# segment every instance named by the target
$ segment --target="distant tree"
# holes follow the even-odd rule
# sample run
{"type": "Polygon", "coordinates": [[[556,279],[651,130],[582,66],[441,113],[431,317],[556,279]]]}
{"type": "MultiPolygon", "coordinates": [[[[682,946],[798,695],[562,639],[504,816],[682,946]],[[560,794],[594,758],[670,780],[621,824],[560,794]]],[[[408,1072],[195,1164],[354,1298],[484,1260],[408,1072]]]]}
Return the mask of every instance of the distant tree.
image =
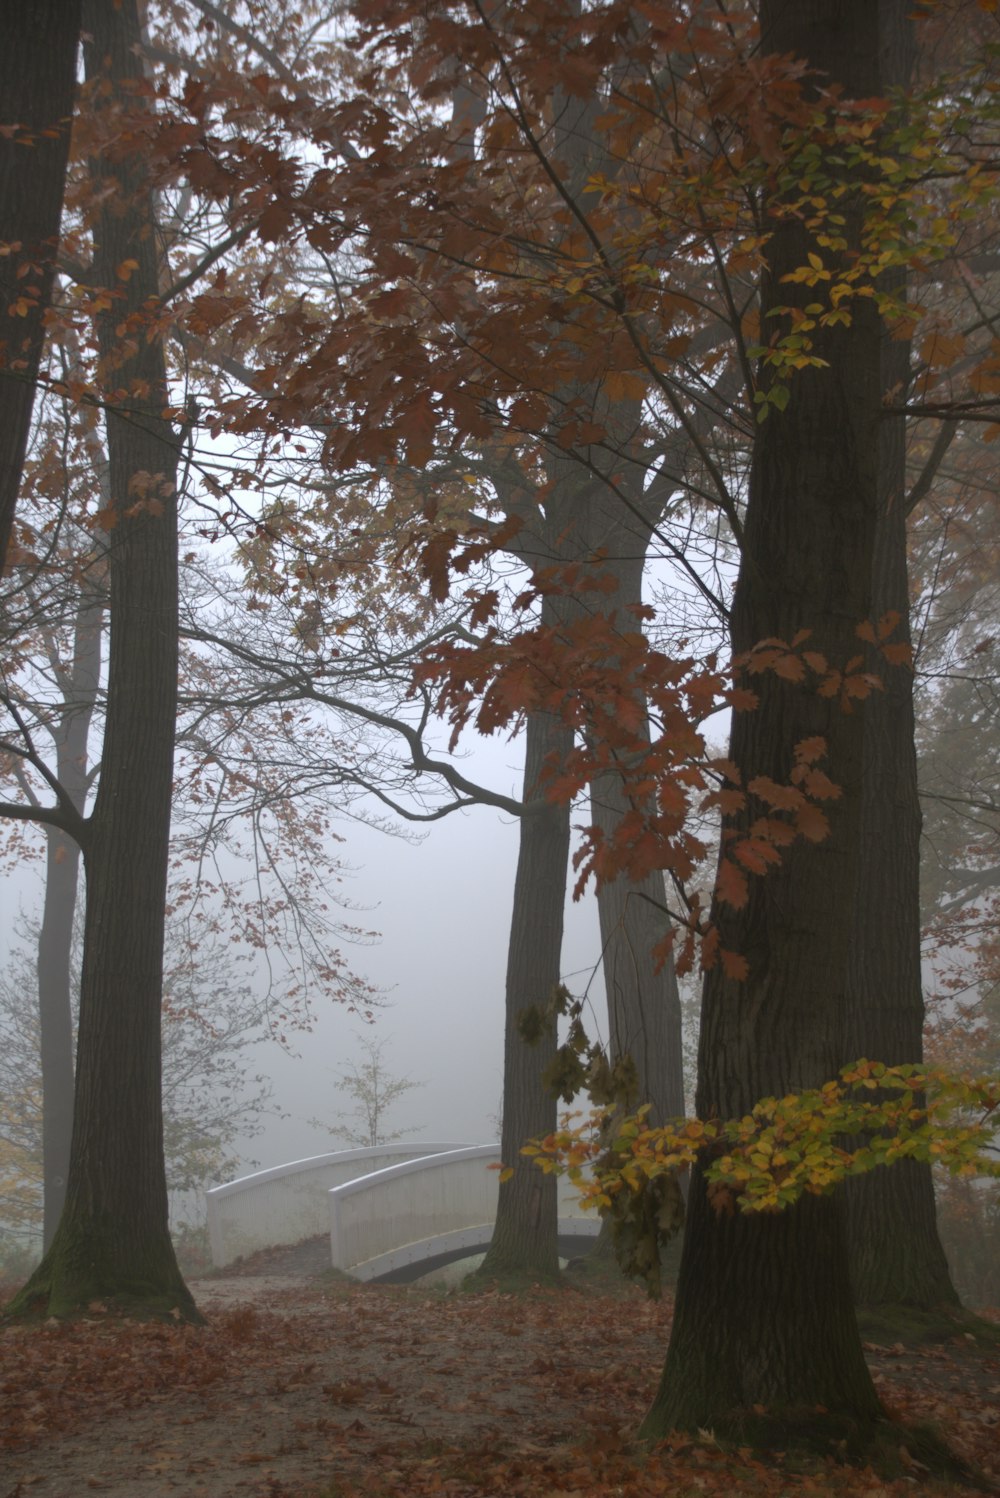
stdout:
{"type": "MultiPolygon", "coordinates": [[[[238,975],[235,956],[222,942],[203,943],[192,953],[182,919],[175,918],[167,929],[163,1011],[163,1072],[164,1146],[168,1188],[173,1194],[200,1189],[212,1178],[222,1178],[240,1163],[232,1147],[236,1136],[249,1137],[259,1129],[270,1091],[264,1077],[251,1073],[246,1052],[267,1031],[264,1007],[238,975]]],[[[40,944],[37,924],[24,921],[18,942],[0,978],[0,1177],[0,1228],[37,1239],[42,1227],[45,1094],[42,1087],[40,1014],[35,990],[37,967],[30,953],[40,944]]],[[[70,1001],[74,1030],[79,997],[79,940],[70,952],[76,979],[70,1001]]]]}
{"type": "Polygon", "coordinates": [[[407,1093],[424,1085],[409,1079],[393,1076],[388,1070],[382,1055],[388,1041],[368,1036],[358,1036],[363,1059],[347,1062],[337,1075],[338,1095],[350,1099],[350,1106],[337,1111],[333,1116],[346,1121],[332,1126],[322,1123],[333,1134],[355,1147],[373,1147],[393,1142],[416,1132],[418,1125],[390,1131],[387,1127],[387,1116],[394,1103],[407,1093]]]}

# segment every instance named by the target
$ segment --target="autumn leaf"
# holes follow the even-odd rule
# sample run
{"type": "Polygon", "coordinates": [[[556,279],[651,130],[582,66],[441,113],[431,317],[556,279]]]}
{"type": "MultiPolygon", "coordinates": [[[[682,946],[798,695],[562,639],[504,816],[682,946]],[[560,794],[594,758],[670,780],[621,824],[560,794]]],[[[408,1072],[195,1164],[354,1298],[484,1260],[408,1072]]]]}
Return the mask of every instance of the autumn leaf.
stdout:
{"type": "Polygon", "coordinates": [[[800,764],[810,764],[823,757],[827,752],[827,741],[822,737],[817,736],[799,741],[795,746],[794,755],[796,762],[800,764]]]}
{"type": "Polygon", "coordinates": [[[801,806],[803,799],[803,793],[794,785],[782,786],[765,776],[758,776],[749,782],[748,790],[777,809],[791,810],[801,806]]]}
{"type": "Polygon", "coordinates": [[[716,891],[719,899],[735,909],[743,908],[748,898],[748,886],[746,875],[728,858],[720,859],[716,882],[716,891]]]}
{"type": "Polygon", "coordinates": [[[726,977],[734,981],[745,981],[749,975],[749,964],[746,958],[740,954],[725,948],[720,948],[719,957],[726,977]]]}
{"type": "Polygon", "coordinates": [[[795,814],[795,823],[797,831],[808,840],[814,843],[821,843],[829,834],[829,822],[825,814],[817,806],[810,804],[805,804],[798,809],[795,814]]]}
{"type": "Polygon", "coordinates": [[[646,394],[647,382],[641,375],[627,371],[611,371],[604,378],[604,389],[608,399],[612,402],[619,402],[623,400],[642,400],[646,394]]]}

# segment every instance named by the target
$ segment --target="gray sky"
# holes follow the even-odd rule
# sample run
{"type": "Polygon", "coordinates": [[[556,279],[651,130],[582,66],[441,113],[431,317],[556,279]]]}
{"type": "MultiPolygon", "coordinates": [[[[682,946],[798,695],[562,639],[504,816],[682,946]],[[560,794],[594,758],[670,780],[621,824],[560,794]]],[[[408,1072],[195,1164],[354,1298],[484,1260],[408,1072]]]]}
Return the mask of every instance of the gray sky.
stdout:
{"type": "MultiPolygon", "coordinates": [[[[425,1084],[401,1098],[390,1114],[389,1129],[417,1127],[416,1137],[476,1143],[493,1139],[501,1095],[505,964],[518,841],[518,826],[490,808],[478,808],[435,823],[419,846],[360,827],[350,829],[342,856],[357,870],[346,891],[359,905],[372,907],[358,918],[382,934],[377,946],[346,950],[361,975],[390,992],[369,1033],[387,1040],[383,1058],[389,1072],[425,1084]]],[[[262,1134],[245,1144],[245,1152],[265,1167],[343,1146],[308,1121],[334,1114],[345,1104],[336,1097],[336,1075],[345,1059],[360,1057],[357,1035],[363,1023],[338,1006],[318,1004],[314,1032],[289,1039],[296,1055],[285,1055],[274,1045],[261,1048],[259,1061],[273,1079],[275,1105],[292,1117],[270,1121],[262,1134]]],[[[563,972],[575,992],[585,984],[587,975],[568,975],[592,967],[601,954],[596,902],[592,892],[575,906],[568,902],[563,972]]],[[[508,744],[485,744],[475,757],[476,772],[491,783],[517,792],[519,748],[508,744]]]]}

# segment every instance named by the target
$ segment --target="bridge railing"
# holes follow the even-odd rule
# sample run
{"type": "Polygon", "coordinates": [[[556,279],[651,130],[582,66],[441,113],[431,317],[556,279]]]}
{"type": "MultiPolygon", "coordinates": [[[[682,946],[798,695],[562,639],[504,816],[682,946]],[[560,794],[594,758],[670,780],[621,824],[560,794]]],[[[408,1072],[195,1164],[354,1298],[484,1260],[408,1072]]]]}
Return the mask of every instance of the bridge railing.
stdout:
{"type": "MultiPolygon", "coordinates": [[[[496,1218],[499,1182],[500,1145],[490,1144],[448,1150],[395,1164],[329,1190],[331,1257],[333,1265],[367,1280],[393,1270],[397,1265],[435,1256],[450,1249],[472,1251],[487,1244],[496,1218]]],[[[587,1237],[596,1234],[600,1223],[595,1213],[584,1213],[576,1190],[568,1179],[560,1178],[557,1184],[560,1229],[587,1237]]]]}
{"type": "Polygon", "coordinates": [[[408,1142],[327,1153],[257,1172],[213,1188],[206,1192],[210,1245],[213,1264],[220,1268],[240,1257],[263,1248],[294,1243],[329,1231],[328,1190],[361,1176],[414,1159],[460,1148],[451,1142],[408,1142]]]}

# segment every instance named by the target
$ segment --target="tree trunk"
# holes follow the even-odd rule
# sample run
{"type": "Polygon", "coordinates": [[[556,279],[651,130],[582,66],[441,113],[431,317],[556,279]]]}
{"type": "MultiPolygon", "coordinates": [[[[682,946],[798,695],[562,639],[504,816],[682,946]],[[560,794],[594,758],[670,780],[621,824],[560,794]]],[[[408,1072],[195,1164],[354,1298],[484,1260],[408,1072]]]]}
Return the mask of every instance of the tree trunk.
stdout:
{"type": "Polygon", "coordinates": [[[572,733],[546,713],[529,714],[525,734],[524,800],[534,802],[534,809],[519,820],[520,845],[515,883],[506,982],[503,1115],[501,1149],[503,1164],[513,1170],[511,1178],[500,1183],[497,1218],[491,1243],[479,1273],[483,1279],[554,1277],[558,1271],[556,1177],[543,1174],[534,1163],[521,1157],[520,1148],[529,1140],[550,1133],[556,1126],[556,1101],[541,1079],[555,1053],[556,1033],[554,1022],[539,1042],[528,1046],[518,1030],[519,1013],[530,1006],[546,1006],[560,980],[566,877],[570,835],[569,805],[544,803],[538,784],[542,765],[551,753],[563,758],[572,747],[572,733]]]}
{"type": "MultiPolygon", "coordinates": [[[[682,1026],[679,990],[672,955],[658,969],[652,955],[670,933],[663,873],[655,870],[637,882],[621,878],[600,884],[597,893],[603,969],[608,1012],[609,1047],[613,1060],[628,1055],[635,1064],[638,1083],[637,1105],[650,1104],[650,1122],[661,1123],[685,1113],[682,1026]]],[[[595,497],[594,511],[602,514],[601,548],[609,553],[604,569],[614,573],[618,585],[607,604],[628,622],[628,606],[642,602],[642,582],[650,531],[660,514],[648,514],[649,529],[642,529],[635,518],[649,509],[639,475],[631,496],[634,516],[608,512],[615,501],[595,497]]],[[[609,841],[631,806],[619,775],[609,771],[592,782],[590,802],[592,822],[609,841]]],[[[616,1260],[610,1221],[605,1218],[598,1237],[585,1259],[603,1271],[616,1260]]]]}
{"type": "MultiPolygon", "coordinates": [[[[81,850],[76,841],[59,829],[48,828],[44,905],[37,950],[40,1061],[42,1077],[44,1248],[50,1247],[64,1207],[72,1131],[74,1070],[74,1027],[72,997],[72,954],[81,850]]],[[[55,733],[57,779],[82,818],[86,809],[89,763],[89,733],[100,683],[104,605],[103,584],[86,578],[82,586],[75,617],[71,661],[65,671],[54,642],[49,654],[55,671],[69,682],[55,733]]]]}
{"type": "Polygon", "coordinates": [[[0,44],[0,125],[21,127],[12,135],[0,129],[0,243],[13,247],[0,258],[0,368],[4,377],[0,424],[0,572],[6,556],[23,469],[44,336],[44,315],[50,301],[58,241],[75,90],[77,49],[80,30],[80,0],[37,0],[5,6],[0,44]],[[27,263],[37,268],[25,277],[18,274],[27,263]]]}
{"type": "MultiPolygon", "coordinates": [[[[198,1315],[176,1263],[168,1228],[160,1075],[160,1007],[178,657],[176,495],[178,440],[160,414],[168,401],[162,342],[149,334],[149,308],[158,291],[155,221],[140,150],[128,143],[117,160],[110,146],[90,163],[93,183],[103,205],[95,225],[95,280],[115,293],[113,309],[97,316],[102,382],[106,392],[109,472],[114,511],[108,547],[110,640],[107,715],[99,788],[84,844],[87,891],[72,1149],[65,1209],[52,1246],[12,1309],[59,1315],[111,1300],[138,1314],[198,1315]],[[127,279],[118,269],[129,259],[136,264],[127,279]]],[[[141,78],[140,33],[134,0],[113,7],[91,0],[84,18],[92,38],[85,50],[88,79],[106,77],[112,86],[96,97],[100,110],[135,107],[136,98],[121,85],[141,78]]]]}
{"type": "MultiPolygon", "coordinates": [[[[604,883],[597,889],[603,966],[608,1007],[610,1048],[614,1057],[631,1055],[639,1078],[639,1102],[652,1104],[651,1120],[657,1122],[684,1114],[683,1062],[680,999],[672,957],[657,970],[651,954],[670,932],[663,874],[657,870],[640,881],[620,879],[604,883]]],[[[624,627],[630,627],[629,606],[642,603],[642,580],[650,532],[633,516],[623,516],[613,497],[592,496],[590,528],[595,549],[607,553],[600,570],[614,574],[618,589],[608,597],[608,608],[619,614],[624,627]]],[[[610,839],[631,806],[618,775],[608,772],[594,781],[591,788],[592,822],[610,839]]],[[[641,474],[637,474],[632,501],[636,513],[645,508],[641,474]]],[[[659,515],[649,517],[650,529],[659,515]]]]}
{"type": "MultiPolygon", "coordinates": [[[[752,680],[760,705],[734,716],[729,753],[747,783],[757,774],[787,783],[797,742],[817,736],[826,740],[829,775],[843,790],[830,812],[831,834],[818,846],[795,844],[767,877],[751,879],[748,902],[738,910],[716,903],[714,913],[724,946],[743,954],[750,967],[745,981],[729,980],[718,964],[705,977],[696,1110],[700,1117],[740,1117],[760,1098],[817,1087],[838,1073],[862,816],[863,712],[767,672],[752,680]]],[[[807,1198],[773,1218],[714,1211],[701,1171],[694,1172],[672,1334],[660,1390],[642,1429],[657,1438],[674,1428],[707,1428],[754,1438],[755,1406],[782,1417],[822,1405],[834,1422],[866,1426],[881,1413],[855,1323],[839,1206],[831,1197],[807,1198]]],[[[744,551],[733,608],[733,639],[737,653],[770,636],[789,641],[803,628],[811,631],[809,646],[841,667],[857,652],[856,625],[869,617],[878,491],[880,326],[869,301],[856,301],[851,327],[824,329],[815,349],[830,366],[796,373],[790,403],[758,426],[751,472],[744,551]]],[[[764,50],[796,54],[843,86],[848,97],[879,95],[878,7],[869,0],[801,0],[796,6],[765,0],[760,9],[764,50]]],[[[762,327],[773,306],[811,300],[814,292],[781,282],[814,248],[797,220],[772,218],[761,295],[762,327]]],[[[745,831],[757,812],[750,806],[727,825],[745,831]]],[[[856,209],[848,207],[847,234],[857,235],[856,209]]]]}
{"type": "MultiPolygon", "coordinates": [[[[882,679],[884,690],[873,695],[865,711],[863,841],[849,966],[844,1062],[866,1057],[893,1065],[922,1063],[924,1011],[921,970],[919,869],[921,821],[914,736],[913,671],[909,665],[891,665],[870,646],[868,668],[882,679]]],[[[843,1186],[846,1230],[855,1300],[862,1306],[908,1305],[927,1310],[958,1304],[937,1229],[933,1182],[929,1165],[907,1160],[892,1168],[848,1179],[843,1186]]],[[[911,644],[907,558],[905,420],[885,419],[880,428],[880,494],[872,593],[872,614],[878,619],[891,609],[901,618],[892,640],[911,644]]],[[[886,7],[882,36],[885,83],[908,84],[913,60],[913,24],[899,7],[886,7]]],[[[887,394],[905,391],[910,373],[910,341],[882,334],[882,388],[887,394]]],[[[892,287],[897,295],[906,293],[901,271],[892,287]]]]}
{"type": "MultiPolygon", "coordinates": [[[[922,1062],[924,1010],[920,958],[919,864],[921,819],[914,745],[912,669],[876,660],[870,665],[885,687],[866,704],[865,743],[864,837],[849,965],[844,1063],[865,1057],[894,1065],[922,1062]]],[[[858,1305],[908,1305],[927,1309],[958,1304],[937,1230],[933,1183],[929,1165],[907,1161],[847,1180],[842,1188],[854,1294],[858,1305]]],[[[906,523],[902,493],[897,489],[880,515],[873,607],[876,618],[892,607],[902,618],[893,640],[909,640],[906,564],[906,523]]]]}
{"type": "Polygon", "coordinates": [[[43,1206],[43,1249],[49,1249],[64,1207],[69,1164],[73,1111],[73,1023],[71,993],[71,952],[80,856],[79,846],[65,833],[52,829],[46,832],[47,852],[44,904],[37,953],[39,1040],[42,1086],[43,1206]]]}
{"type": "MultiPolygon", "coordinates": [[[[662,874],[656,873],[639,881],[615,880],[601,886],[598,898],[603,967],[608,1007],[610,1048],[614,1058],[630,1055],[638,1073],[639,1102],[651,1104],[651,1122],[661,1122],[685,1114],[680,1001],[673,961],[669,959],[657,970],[651,954],[670,932],[670,921],[664,910],[666,897],[662,874]]],[[[618,776],[608,773],[592,785],[591,814],[594,823],[610,838],[629,807],[618,776]]]]}

